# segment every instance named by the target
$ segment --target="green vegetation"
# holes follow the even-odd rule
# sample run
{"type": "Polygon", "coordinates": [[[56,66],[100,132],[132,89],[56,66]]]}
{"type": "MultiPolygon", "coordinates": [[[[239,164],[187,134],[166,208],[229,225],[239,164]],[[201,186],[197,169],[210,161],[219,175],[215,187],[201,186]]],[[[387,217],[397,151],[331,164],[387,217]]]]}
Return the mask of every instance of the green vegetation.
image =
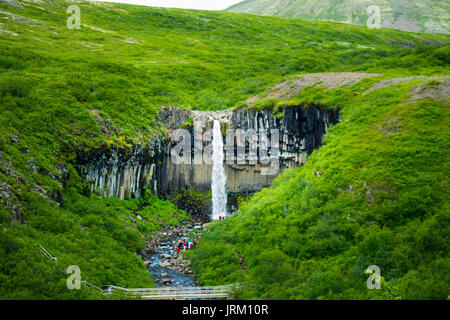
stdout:
{"type": "MultiPolygon", "coordinates": [[[[176,105],[192,109],[217,110],[242,105],[246,99],[293,75],[300,73],[354,71],[383,73],[379,79],[401,76],[449,74],[449,37],[445,35],[426,35],[387,30],[371,31],[364,27],[327,22],[316,22],[216,12],[154,8],[107,3],[77,2],[81,9],[81,30],[66,28],[66,8],[75,3],[56,0],[33,2],[16,0],[14,5],[0,2],[0,242],[0,299],[79,299],[102,298],[95,289],[67,290],[65,268],[70,265],[80,265],[83,279],[97,286],[111,284],[126,287],[153,286],[151,277],[136,254],[156,230],[185,221],[187,214],[144,190],[140,200],[102,199],[91,193],[78,173],[77,155],[93,152],[107,152],[114,148],[130,151],[133,144],[147,145],[154,136],[166,133],[156,117],[161,106],[176,105]],[[42,245],[59,259],[57,264],[39,255],[38,245],[42,245]],[[54,202],[55,195],[61,195],[60,205],[54,202]]],[[[311,157],[308,165],[297,171],[286,172],[271,189],[265,190],[247,203],[240,214],[214,226],[192,258],[203,283],[233,282],[249,277],[256,280],[256,287],[242,292],[243,297],[335,298],[344,297],[377,297],[378,292],[359,290],[363,276],[361,267],[373,261],[381,266],[386,279],[401,297],[441,297],[449,281],[436,283],[435,279],[448,269],[447,248],[442,239],[447,240],[448,205],[443,206],[448,174],[445,153],[448,146],[447,110],[438,102],[428,101],[402,106],[399,93],[406,93],[407,85],[373,92],[366,96],[356,95],[357,88],[343,88],[329,94],[322,88],[310,88],[292,102],[310,101],[331,106],[345,106],[342,123],[329,132],[326,146],[311,157]],[[375,195],[374,204],[362,200],[366,186],[371,187],[375,195]],[[245,258],[249,268],[248,276],[241,272],[238,253],[245,258]],[[379,133],[395,131],[398,123],[389,118],[398,119],[402,131],[387,135],[379,133]],[[384,239],[372,258],[369,248],[379,245],[377,237],[384,239]],[[326,179],[313,176],[316,169],[321,171],[326,179]],[[344,191],[350,183],[356,191],[344,191]],[[427,285],[419,290],[418,280],[427,285]]],[[[366,89],[374,79],[362,81],[366,89]]]]}
{"type": "Polygon", "coordinates": [[[177,208],[184,210],[192,216],[201,217],[205,219],[209,218],[210,207],[211,203],[211,192],[204,193],[191,188],[187,190],[183,189],[179,190],[170,200],[177,208]]]}
{"type": "MultiPolygon", "coordinates": [[[[412,81],[364,94],[355,94],[368,84],[363,82],[345,89],[349,95],[341,111],[343,121],[329,130],[324,145],[310,156],[306,165],[296,170],[288,170],[276,179],[271,187],[257,194],[243,205],[240,212],[227,220],[215,223],[199,244],[192,260],[202,283],[212,285],[245,280],[248,285],[240,294],[239,298],[288,299],[447,299],[450,289],[449,224],[450,220],[448,179],[449,167],[448,156],[450,132],[448,104],[429,99],[407,104],[410,90],[418,81],[412,81]],[[383,280],[382,290],[368,290],[366,286],[367,275],[363,272],[369,265],[378,265],[381,269],[383,280]],[[235,250],[245,258],[249,272],[246,276],[235,257],[235,250]]],[[[315,92],[306,90],[302,98],[306,101],[314,99],[318,103],[331,103],[342,96],[342,89],[329,90],[317,88],[315,92]]]]}
{"type": "MultiPolygon", "coordinates": [[[[72,186],[66,194],[65,206],[61,208],[49,206],[47,201],[41,197],[32,194],[24,201],[26,217],[26,224],[21,224],[16,221],[10,224],[4,229],[0,229],[0,297],[2,299],[105,299],[99,291],[83,285],[82,290],[67,290],[66,281],[69,275],[64,272],[69,265],[76,265],[80,267],[82,279],[98,287],[112,284],[124,287],[154,287],[153,280],[142,262],[135,254],[144,248],[145,242],[156,231],[169,225],[176,225],[188,218],[184,212],[176,208],[169,202],[162,201],[153,196],[141,199],[141,203],[136,199],[121,201],[117,199],[101,199],[95,195],[88,197],[81,196],[72,186]],[[39,244],[47,249],[52,255],[57,257],[57,263],[44,257],[39,250],[39,244]]],[[[1,225],[6,226],[9,219],[9,212],[1,209],[1,225]]],[[[123,298],[114,294],[111,298],[123,298]]]]}
{"type": "Polygon", "coordinates": [[[245,0],[230,7],[226,11],[268,15],[282,17],[307,19],[337,21],[365,25],[369,17],[367,10],[369,6],[376,5],[380,8],[382,26],[388,28],[392,28],[405,31],[450,33],[450,28],[448,23],[449,9],[448,4],[440,0],[412,0],[408,1],[388,0],[298,0],[291,1],[278,0],[245,0]]]}
{"type": "MultiPolygon", "coordinates": [[[[194,271],[198,277],[202,285],[208,286],[213,285],[220,285],[240,282],[244,277],[240,266],[238,257],[231,246],[221,243],[218,238],[217,241],[213,241],[213,239],[209,237],[210,241],[206,242],[204,246],[207,245],[209,249],[197,251],[197,249],[184,252],[183,256],[191,259],[194,266],[194,271]]],[[[202,243],[203,239],[199,242],[202,243]]]]}

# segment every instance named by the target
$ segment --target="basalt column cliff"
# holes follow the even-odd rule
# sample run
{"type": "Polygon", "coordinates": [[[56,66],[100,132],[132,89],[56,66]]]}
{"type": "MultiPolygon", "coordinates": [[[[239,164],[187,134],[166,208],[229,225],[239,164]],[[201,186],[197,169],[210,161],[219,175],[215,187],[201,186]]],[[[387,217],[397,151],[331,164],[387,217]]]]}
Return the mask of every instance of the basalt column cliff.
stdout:
{"type": "Polygon", "coordinates": [[[225,169],[227,178],[226,191],[230,193],[254,193],[269,185],[283,169],[297,167],[305,163],[308,154],[321,145],[328,128],[339,121],[339,113],[335,110],[330,110],[317,106],[284,107],[276,114],[268,109],[259,110],[241,109],[230,111],[191,111],[174,107],[162,109],[160,119],[167,129],[166,138],[159,137],[146,147],[134,146],[130,153],[119,149],[79,156],[80,172],[85,178],[92,191],[107,197],[136,197],[140,189],[145,186],[153,192],[163,196],[172,195],[182,188],[192,188],[199,191],[209,191],[211,187],[212,160],[210,156],[212,152],[212,131],[214,120],[219,120],[224,141],[225,169]],[[180,133],[189,134],[187,145],[191,150],[183,150],[180,155],[187,161],[173,161],[174,150],[179,144],[180,140],[175,139],[180,133]],[[266,152],[270,161],[264,161],[260,155],[266,152]],[[227,132],[232,138],[227,142],[227,132]],[[263,148],[263,142],[267,142],[267,148],[263,148]],[[270,165],[276,169],[270,172],[270,165]]]}

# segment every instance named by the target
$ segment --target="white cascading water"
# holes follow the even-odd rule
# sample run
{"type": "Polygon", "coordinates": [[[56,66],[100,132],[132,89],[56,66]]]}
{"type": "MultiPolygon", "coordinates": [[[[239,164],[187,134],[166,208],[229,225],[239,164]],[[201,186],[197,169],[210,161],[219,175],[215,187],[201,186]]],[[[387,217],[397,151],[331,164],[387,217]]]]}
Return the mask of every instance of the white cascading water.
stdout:
{"type": "Polygon", "coordinates": [[[227,201],[226,188],[226,178],[225,169],[223,165],[224,158],[223,147],[223,139],[220,126],[220,120],[214,120],[213,133],[213,139],[212,143],[213,147],[213,151],[212,158],[213,156],[212,179],[211,185],[212,195],[212,203],[213,209],[212,218],[218,220],[220,216],[225,216],[226,214],[227,201]]]}

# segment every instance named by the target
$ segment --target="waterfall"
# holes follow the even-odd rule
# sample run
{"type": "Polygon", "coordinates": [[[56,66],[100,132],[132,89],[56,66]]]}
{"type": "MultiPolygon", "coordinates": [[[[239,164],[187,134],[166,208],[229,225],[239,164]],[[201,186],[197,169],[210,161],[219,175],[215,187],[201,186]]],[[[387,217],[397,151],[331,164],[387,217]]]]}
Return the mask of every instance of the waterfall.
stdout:
{"type": "Polygon", "coordinates": [[[213,156],[212,179],[211,183],[212,197],[212,201],[213,211],[212,218],[218,220],[220,216],[225,216],[226,214],[227,201],[226,188],[226,178],[225,169],[223,165],[224,158],[223,147],[223,139],[220,126],[220,120],[214,120],[213,133],[213,139],[212,143],[213,147],[213,156]]]}

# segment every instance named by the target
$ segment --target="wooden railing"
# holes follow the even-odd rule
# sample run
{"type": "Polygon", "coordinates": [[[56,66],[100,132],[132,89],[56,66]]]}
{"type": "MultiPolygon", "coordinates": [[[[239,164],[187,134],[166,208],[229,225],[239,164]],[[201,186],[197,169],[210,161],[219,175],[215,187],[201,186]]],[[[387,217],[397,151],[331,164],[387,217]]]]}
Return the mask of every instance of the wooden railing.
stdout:
{"type": "Polygon", "coordinates": [[[57,257],[55,257],[46,249],[41,245],[38,245],[38,247],[41,253],[47,258],[54,261],[56,264],[57,262],[57,257]]]}
{"type": "MultiPolygon", "coordinates": [[[[115,290],[131,296],[151,300],[173,300],[180,299],[178,300],[189,299],[215,299],[222,298],[231,299],[234,290],[238,289],[242,283],[238,283],[221,286],[188,287],[170,287],[148,288],[129,289],[111,285],[107,285],[100,288],[86,281],[81,281],[86,285],[100,291],[104,294],[112,294],[115,290]]],[[[47,258],[57,263],[57,257],[55,257],[45,248],[41,245],[38,245],[39,251],[47,258]]]]}
{"type": "Polygon", "coordinates": [[[211,299],[224,298],[228,299],[232,297],[233,291],[240,287],[240,283],[221,286],[189,287],[168,287],[150,288],[128,289],[115,286],[107,286],[107,288],[102,290],[105,293],[110,294],[115,291],[119,291],[128,295],[150,300],[194,299],[211,299]]]}

